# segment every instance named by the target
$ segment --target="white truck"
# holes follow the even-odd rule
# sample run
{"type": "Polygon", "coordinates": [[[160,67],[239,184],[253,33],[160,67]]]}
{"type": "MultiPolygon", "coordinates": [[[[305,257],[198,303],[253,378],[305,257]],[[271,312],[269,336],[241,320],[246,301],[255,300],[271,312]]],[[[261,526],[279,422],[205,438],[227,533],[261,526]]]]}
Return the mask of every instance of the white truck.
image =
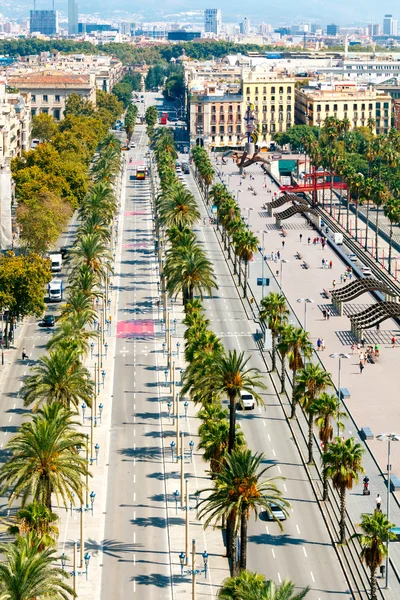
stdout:
{"type": "Polygon", "coordinates": [[[55,254],[50,254],[49,258],[51,262],[51,271],[54,272],[60,272],[62,268],[62,254],[60,253],[53,253],[55,254]]]}
{"type": "Polygon", "coordinates": [[[48,298],[49,302],[61,302],[63,298],[63,287],[62,280],[60,279],[54,279],[49,282],[48,287],[48,298]]]}

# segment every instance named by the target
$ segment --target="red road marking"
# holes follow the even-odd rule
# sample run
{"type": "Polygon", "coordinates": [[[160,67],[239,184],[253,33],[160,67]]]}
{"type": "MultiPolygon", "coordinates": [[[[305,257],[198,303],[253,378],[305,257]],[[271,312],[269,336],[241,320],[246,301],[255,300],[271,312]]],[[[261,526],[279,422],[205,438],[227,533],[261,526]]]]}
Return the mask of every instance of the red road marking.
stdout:
{"type": "Polygon", "coordinates": [[[120,338],[142,336],[149,335],[149,336],[154,334],[154,321],[150,320],[129,320],[127,321],[119,321],[117,324],[117,337],[120,338]]]}

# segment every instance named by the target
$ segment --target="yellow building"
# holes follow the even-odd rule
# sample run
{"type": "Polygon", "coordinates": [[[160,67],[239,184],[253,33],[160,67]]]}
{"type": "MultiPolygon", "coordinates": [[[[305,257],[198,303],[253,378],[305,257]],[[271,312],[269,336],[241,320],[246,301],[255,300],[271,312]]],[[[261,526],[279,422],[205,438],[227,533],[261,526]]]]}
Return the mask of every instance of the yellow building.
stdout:
{"type": "Polygon", "coordinates": [[[327,117],[334,117],[340,120],[347,119],[350,124],[350,129],[362,126],[374,125],[373,132],[379,134],[388,132],[391,126],[392,99],[389,94],[372,89],[357,89],[356,85],[351,83],[339,83],[328,89],[308,87],[296,89],[295,93],[296,97],[295,110],[296,123],[321,126],[327,117]]]}
{"type": "Polygon", "coordinates": [[[291,78],[282,76],[260,65],[250,69],[243,69],[242,74],[243,106],[243,114],[251,103],[253,106],[257,124],[259,146],[267,146],[272,139],[275,133],[287,131],[294,123],[295,91],[295,80],[291,78]]]}

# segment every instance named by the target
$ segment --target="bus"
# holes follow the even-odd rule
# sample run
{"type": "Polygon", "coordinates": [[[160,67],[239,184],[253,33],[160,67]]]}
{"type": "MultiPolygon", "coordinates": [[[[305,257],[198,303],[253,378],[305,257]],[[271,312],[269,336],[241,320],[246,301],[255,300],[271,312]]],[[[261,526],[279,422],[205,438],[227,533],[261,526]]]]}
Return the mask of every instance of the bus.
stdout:
{"type": "Polygon", "coordinates": [[[133,162],[133,166],[135,174],[135,179],[138,180],[145,180],[146,178],[147,170],[144,161],[138,161],[134,163],[133,162]]]}

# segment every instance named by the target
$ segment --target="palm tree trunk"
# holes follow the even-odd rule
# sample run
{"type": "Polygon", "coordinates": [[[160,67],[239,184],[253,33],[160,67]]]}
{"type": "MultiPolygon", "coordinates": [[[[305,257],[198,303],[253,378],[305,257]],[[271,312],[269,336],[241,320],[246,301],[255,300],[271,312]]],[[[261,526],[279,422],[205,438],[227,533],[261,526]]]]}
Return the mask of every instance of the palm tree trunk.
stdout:
{"type": "Polygon", "coordinates": [[[296,408],[297,402],[295,396],[295,383],[296,379],[297,369],[293,369],[292,394],[292,396],[291,417],[289,417],[293,419],[296,418],[296,408]]]}
{"type": "Polygon", "coordinates": [[[328,478],[323,473],[323,501],[328,501],[329,497],[328,478]]]}
{"type": "Polygon", "coordinates": [[[333,179],[334,175],[332,170],[331,172],[330,179],[330,214],[332,217],[332,213],[333,195],[333,179]]]}
{"type": "Polygon", "coordinates": [[[280,393],[284,393],[285,391],[285,355],[281,355],[281,389],[280,393]]]}
{"type": "Polygon", "coordinates": [[[276,334],[273,330],[272,332],[272,370],[273,372],[276,368],[276,334]]]}
{"type": "Polygon", "coordinates": [[[242,273],[241,262],[239,258],[238,263],[238,274],[239,286],[241,286],[242,273]]]}
{"type": "Polygon", "coordinates": [[[247,288],[248,270],[248,262],[246,259],[244,266],[244,274],[243,293],[243,297],[246,298],[247,296],[247,288]]]}
{"type": "Polygon", "coordinates": [[[356,204],[356,211],[355,230],[355,239],[357,242],[358,238],[358,227],[359,209],[359,200],[357,197],[356,204]]]}
{"type": "Polygon", "coordinates": [[[375,260],[378,261],[378,233],[379,215],[379,207],[377,204],[376,222],[375,241],[375,260]]]}
{"type": "Polygon", "coordinates": [[[376,572],[376,568],[371,568],[370,573],[370,584],[371,596],[371,600],[377,600],[377,587],[376,572]]]}
{"type": "Polygon", "coordinates": [[[350,189],[348,189],[347,201],[347,205],[346,222],[346,227],[348,233],[349,231],[349,226],[350,206],[350,202],[351,198],[350,189]]]}
{"type": "Polygon", "coordinates": [[[229,436],[228,453],[231,454],[234,448],[235,442],[235,438],[236,430],[235,432],[236,424],[236,395],[230,397],[230,421],[229,436]]]}
{"type": "Polygon", "coordinates": [[[232,574],[235,570],[236,564],[236,539],[234,527],[235,515],[233,511],[227,518],[226,526],[227,546],[227,557],[231,558],[232,564],[232,574]]]}
{"type": "Polygon", "coordinates": [[[393,229],[393,225],[392,221],[390,221],[390,225],[389,242],[389,246],[388,265],[388,269],[390,275],[391,273],[391,269],[392,249],[392,245],[393,229]]]}
{"type": "Polygon", "coordinates": [[[240,548],[240,570],[246,570],[247,566],[247,511],[242,509],[241,519],[240,548]]]}
{"type": "Polygon", "coordinates": [[[314,463],[313,456],[313,415],[312,413],[308,415],[308,464],[310,465],[314,463]]]}
{"type": "Polygon", "coordinates": [[[364,248],[367,252],[368,250],[368,242],[369,224],[369,198],[367,202],[366,217],[365,238],[365,243],[364,248]]]}
{"type": "Polygon", "coordinates": [[[346,513],[346,488],[343,486],[340,491],[340,543],[343,544],[346,542],[345,513],[346,513]]]}

